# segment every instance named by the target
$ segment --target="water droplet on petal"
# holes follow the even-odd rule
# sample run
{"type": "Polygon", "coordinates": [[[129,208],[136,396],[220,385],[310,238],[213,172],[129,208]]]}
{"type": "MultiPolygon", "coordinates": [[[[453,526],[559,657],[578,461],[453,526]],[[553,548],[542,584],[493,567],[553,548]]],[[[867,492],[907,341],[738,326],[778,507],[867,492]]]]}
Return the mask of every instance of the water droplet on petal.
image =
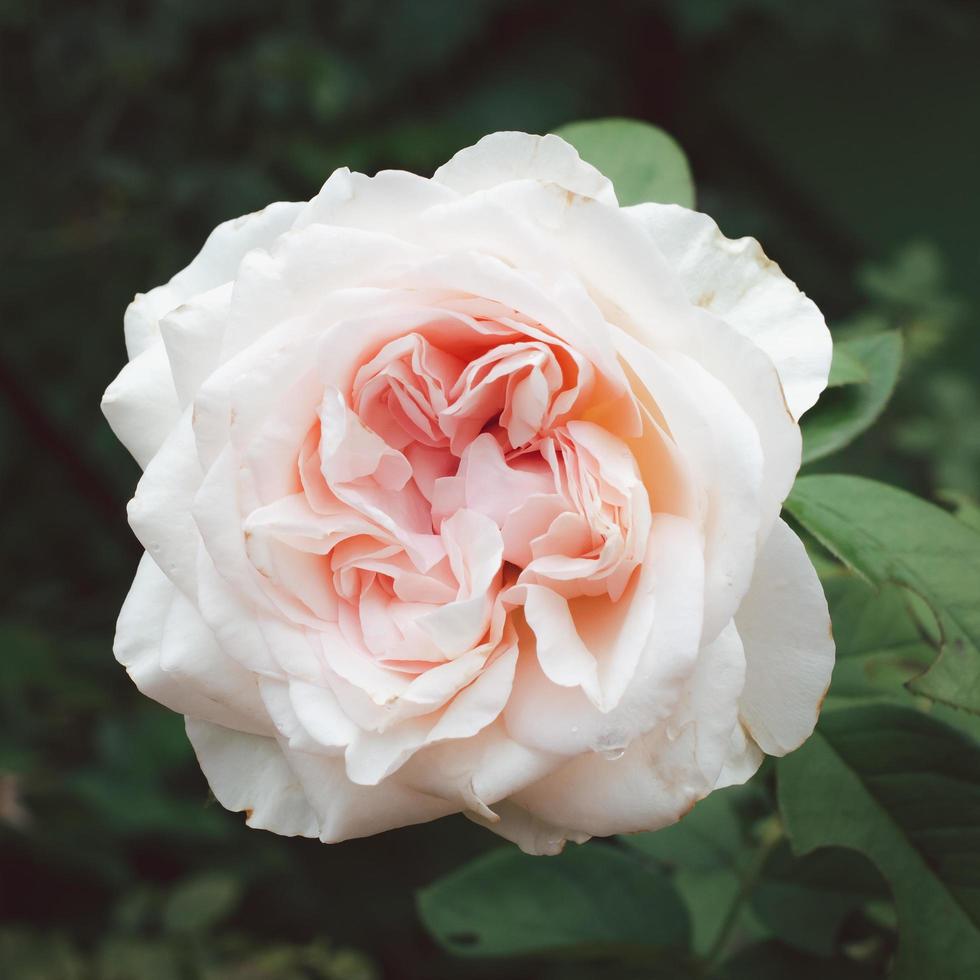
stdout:
{"type": "Polygon", "coordinates": [[[601,734],[595,744],[595,749],[605,760],[614,761],[623,756],[629,740],[623,733],[612,731],[601,734]]]}

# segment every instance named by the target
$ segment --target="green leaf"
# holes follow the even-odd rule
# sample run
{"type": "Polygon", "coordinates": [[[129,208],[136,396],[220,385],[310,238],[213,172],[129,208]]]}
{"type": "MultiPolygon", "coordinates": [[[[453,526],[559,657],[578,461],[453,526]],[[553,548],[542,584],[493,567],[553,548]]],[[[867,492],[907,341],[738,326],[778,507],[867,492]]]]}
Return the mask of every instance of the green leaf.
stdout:
{"type": "Polygon", "coordinates": [[[739,817],[733,802],[743,787],[733,787],[710,794],[678,822],[655,832],[624,835],[619,839],[626,845],[661,863],[665,869],[673,871],[673,881],[689,912],[692,926],[692,950],[703,955],[711,950],[739,893],[742,875],[751,862],[752,848],[744,838],[739,817]]]}
{"type": "Polygon", "coordinates": [[[838,381],[838,386],[824,394],[817,406],[806,415],[803,424],[803,463],[811,462],[842,449],[873,424],[882,412],[890,397],[897,381],[902,358],[902,337],[898,331],[889,331],[836,342],[834,360],[857,361],[869,376],[865,383],[855,384],[838,381]]]}
{"type": "Polygon", "coordinates": [[[83,957],[71,941],[49,929],[42,932],[31,931],[26,928],[9,925],[0,928],[0,967],[4,976],[18,980],[87,980],[91,975],[87,969],[83,957]]]}
{"type": "Polygon", "coordinates": [[[719,980],[822,980],[872,980],[879,974],[866,967],[843,958],[832,959],[806,955],[774,941],[768,941],[747,947],[723,964],[719,972],[711,974],[719,980]]]}
{"type": "Polygon", "coordinates": [[[163,924],[167,932],[204,934],[233,912],[240,902],[242,894],[241,884],[233,875],[218,872],[200,874],[179,884],[170,895],[163,909],[163,924]]]}
{"type": "Polygon", "coordinates": [[[842,849],[827,849],[795,859],[785,841],[771,852],[750,895],[751,906],[759,920],[775,937],[799,950],[821,956],[830,956],[837,951],[839,933],[845,917],[872,899],[887,897],[887,892],[873,869],[866,860],[853,852],[842,849]]]}
{"type": "Polygon", "coordinates": [[[975,530],[980,531],[980,505],[968,494],[954,490],[939,490],[936,497],[943,502],[952,506],[955,517],[975,530]]]}
{"type": "Polygon", "coordinates": [[[686,948],[689,938],[688,914],[667,878],[635,855],[600,843],[567,849],[557,857],[531,857],[511,848],[493,851],[420,891],[417,904],[424,924],[440,944],[453,953],[465,956],[494,956],[552,952],[664,950],[686,948]]]}
{"type": "Polygon", "coordinates": [[[827,703],[834,704],[839,698],[848,700],[887,697],[908,701],[910,696],[903,685],[924,671],[936,657],[936,647],[924,636],[924,627],[913,614],[909,593],[899,586],[886,582],[877,589],[854,574],[838,574],[824,579],[823,584],[830,609],[837,649],[837,657],[827,703]]]}
{"type": "Polygon", "coordinates": [[[893,582],[906,587],[924,600],[934,613],[943,638],[939,657],[926,672],[908,683],[915,692],[953,706],[980,713],[980,563],[980,534],[944,511],[902,490],[862,478],[836,475],[800,477],[785,505],[793,516],[843,562],[875,586],[893,582]]]}
{"type": "Polygon", "coordinates": [[[710,794],[677,823],[656,832],[621,837],[622,842],[657,860],[673,874],[673,880],[691,915],[693,931],[692,949],[699,954],[715,953],[772,935],[804,951],[826,956],[835,952],[837,935],[844,917],[871,897],[887,895],[874,873],[858,855],[840,849],[817,861],[793,858],[785,840],[772,839],[772,822],[754,828],[770,840],[751,840],[738,811],[756,811],[759,800],[749,798],[749,787],[733,787],[710,794]]]}
{"type": "Polygon", "coordinates": [[[799,750],[778,762],[778,797],[783,818],[795,852],[804,853],[828,846],[849,847],[867,855],[889,881],[896,905],[900,935],[894,980],[966,980],[975,976],[980,956],[980,746],[956,730],[910,708],[888,705],[870,705],[825,712],[817,731],[799,750]]]}
{"type": "Polygon", "coordinates": [[[95,968],[88,976],[96,976],[101,980],[131,980],[135,978],[142,980],[181,980],[187,974],[183,966],[181,952],[175,944],[153,939],[110,936],[101,945],[98,951],[95,968]]]}
{"type": "Polygon", "coordinates": [[[731,867],[737,864],[745,849],[740,821],[732,799],[741,787],[731,787],[711,794],[696,804],[692,810],[676,823],[653,832],[624,835],[619,839],[626,845],[671,867],[696,871],[707,871],[731,867]]]}
{"type": "Polygon", "coordinates": [[[828,389],[853,384],[866,383],[871,379],[867,368],[847,341],[839,341],[834,345],[832,362],[827,385],[828,389]]]}
{"type": "Polygon", "coordinates": [[[606,118],[568,124],[556,130],[556,134],[574,146],[582,158],[597,168],[613,182],[620,205],[625,206],[648,202],[671,203],[694,208],[694,186],[689,166],[683,151],[669,135],[648,123],[624,118],[606,118]]]}

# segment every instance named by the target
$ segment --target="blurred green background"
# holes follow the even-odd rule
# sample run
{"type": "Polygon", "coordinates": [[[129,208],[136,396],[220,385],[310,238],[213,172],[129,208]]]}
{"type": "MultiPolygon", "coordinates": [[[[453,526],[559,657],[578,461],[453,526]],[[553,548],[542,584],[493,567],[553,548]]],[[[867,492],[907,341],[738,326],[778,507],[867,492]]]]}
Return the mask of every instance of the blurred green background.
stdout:
{"type": "Polygon", "coordinates": [[[214,224],[275,200],[309,198],[337,165],[365,171],[397,166],[427,174],[457,149],[498,128],[544,132],[575,119],[619,114],[652,121],[676,136],[691,158],[700,204],[733,237],[751,233],[822,308],[839,334],[898,325],[905,333],[907,356],[896,395],[879,426],[820,468],[872,475],[956,507],[980,492],[980,237],[980,132],[980,8],[950,0],[828,0],[812,5],[765,0],[606,0],[602,3],[459,0],[195,0],[6,0],[0,3],[3,207],[0,216],[0,480],[4,513],[0,597],[0,976],[22,978],[226,978],[571,977],[572,967],[542,961],[486,964],[450,960],[424,935],[413,908],[413,891],[497,841],[460,818],[331,847],[254,832],[210,801],[177,717],[139,696],[110,654],[113,623],[139,556],[123,510],[139,474],[98,413],[100,394],[124,361],[121,315],[132,294],[163,282],[189,260],[214,224]]]}

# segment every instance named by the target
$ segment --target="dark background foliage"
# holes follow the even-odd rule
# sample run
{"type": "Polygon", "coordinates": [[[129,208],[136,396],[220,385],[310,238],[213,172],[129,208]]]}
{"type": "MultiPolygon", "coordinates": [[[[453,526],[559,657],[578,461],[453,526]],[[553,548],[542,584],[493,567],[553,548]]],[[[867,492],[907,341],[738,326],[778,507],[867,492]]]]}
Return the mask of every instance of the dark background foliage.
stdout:
{"type": "Polygon", "coordinates": [[[134,292],[163,282],[189,260],[213,224],[279,199],[309,198],[336,165],[370,172],[393,165],[424,173],[486,132],[507,128],[543,132],[578,118],[622,114],[652,121],[675,135],[690,157],[701,206],[732,236],[753,234],[820,305],[837,331],[901,326],[908,350],[897,392],[881,423],[824,468],[872,475],[958,507],[980,493],[980,392],[978,136],[980,9],[954,0],[833,0],[813,5],[764,0],[605,0],[604,4],[515,0],[285,0],[277,4],[247,0],[6,0],[1,4],[0,212],[0,489],[4,512],[0,592],[0,974],[19,977],[327,977],[574,976],[568,965],[456,962],[438,950],[417,922],[413,892],[496,842],[461,818],[331,847],[250,831],[210,801],[177,717],[139,696],[110,654],[113,623],[139,556],[123,510],[139,471],[113,439],[97,408],[102,390],[124,361],[121,313],[134,292]]]}

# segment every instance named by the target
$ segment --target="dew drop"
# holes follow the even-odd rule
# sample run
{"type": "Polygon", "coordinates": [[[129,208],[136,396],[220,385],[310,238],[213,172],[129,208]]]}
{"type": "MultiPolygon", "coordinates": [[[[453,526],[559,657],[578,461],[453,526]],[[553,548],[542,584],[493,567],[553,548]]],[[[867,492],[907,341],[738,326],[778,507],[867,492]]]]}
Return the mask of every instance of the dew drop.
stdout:
{"type": "Polygon", "coordinates": [[[625,752],[627,740],[622,733],[612,731],[603,733],[597,740],[595,745],[595,749],[602,758],[611,761],[617,760],[623,756],[625,752]]]}

